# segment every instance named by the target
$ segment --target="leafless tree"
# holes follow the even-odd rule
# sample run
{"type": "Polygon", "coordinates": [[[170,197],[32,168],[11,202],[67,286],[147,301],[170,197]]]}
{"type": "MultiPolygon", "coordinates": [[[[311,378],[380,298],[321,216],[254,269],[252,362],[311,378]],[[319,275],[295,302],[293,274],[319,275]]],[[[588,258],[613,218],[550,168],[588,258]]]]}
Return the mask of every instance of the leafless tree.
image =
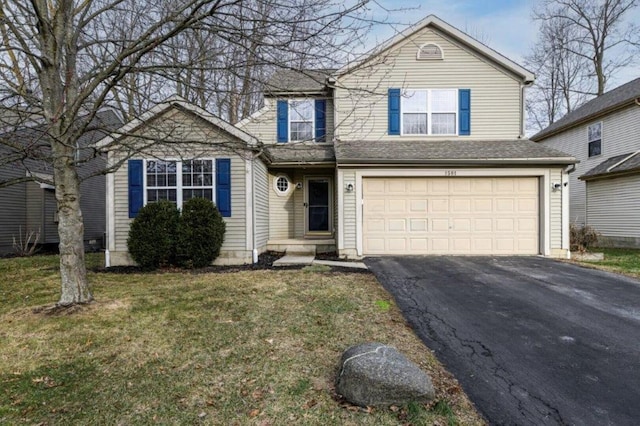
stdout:
{"type": "MultiPolygon", "coordinates": [[[[87,278],[84,260],[83,219],[79,201],[78,140],[89,128],[99,110],[106,106],[116,106],[130,119],[172,91],[178,91],[199,105],[217,104],[216,112],[232,120],[248,114],[255,105],[255,93],[269,67],[296,68],[299,64],[318,65],[340,60],[332,46],[347,45],[357,39],[367,24],[360,14],[368,0],[335,3],[329,0],[111,0],[0,0],[0,101],[10,112],[26,110],[29,116],[35,113],[44,136],[37,141],[38,150],[31,149],[10,138],[0,138],[0,143],[9,154],[3,156],[3,162],[24,163],[36,154],[52,171],[57,203],[61,282],[61,294],[58,307],[90,302],[93,297],[87,278]]],[[[14,128],[25,124],[24,120],[10,120],[14,128]]]]}
{"type": "Polygon", "coordinates": [[[637,24],[629,19],[630,12],[638,6],[638,0],[544,0],[533,12],[534,19],[539,23],[539,35],[537,43],[527,58],[527,64],[538,74],[538,83],[528,107],[530,118],[537,127],[544,127],[586,101],[589,97],[602,95],[606,90],[608,81],[620,70],[634,63],[640,44],[640,32],[637,24]]]}

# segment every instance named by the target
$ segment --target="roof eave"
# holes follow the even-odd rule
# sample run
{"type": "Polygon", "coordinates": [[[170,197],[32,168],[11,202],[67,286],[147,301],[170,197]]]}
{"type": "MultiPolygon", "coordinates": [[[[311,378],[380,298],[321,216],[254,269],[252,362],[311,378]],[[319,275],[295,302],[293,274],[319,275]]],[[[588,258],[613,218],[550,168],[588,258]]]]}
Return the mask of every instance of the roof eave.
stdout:
{"type": "Polygon", "coordinates": [[[611,178],[621,177],[638,174],[640,173],[640,168],[636,168],[634,169],[621,171],[619,172],[610,172],[602,173],[594,175],[588,175],[590,176],[585,175],[579,176],[578,179],[584,181],[601,180],[611,178]]]}
{"type": "Polygon", "coordinates": [[[407,165],[405,164],[424,165],[512,165],[521,165],[525,164],[536,165],[569,165],[579,163],[574,157],[553,157],[551,158],[524,158],[504,159],[496,158],[474,159],[430,159],[426,160],[412,159],[377,159],[373,158],[359,159],[344,159],[336,160],[339,166],[354,164],[354,165],[371,164],[383,164],[387,165],[392,164],[407,165]]]}
{"type": "Polygon", "coordinates": [[[317,90],[309,91],[311,90],[299,91],[295,90],[271,91],[264,94],[265,98],[285,97],[300,96],[325,96],[328,94],[327,90],[323,89],[321,90],[317,90]]]}
{"type": "Polygon", "coordinates": [[[597,112],[581,119],[569,123],[547,133],[544,130],[528,138],[537,143],[542,142],[543,140],[556,135],[570,129],[581,125],[593,120],[604,116],[611,113],[635,104],[635,98],[632,98],[620,103],[613,105],[608,108],[600,110],[597,112]]]}

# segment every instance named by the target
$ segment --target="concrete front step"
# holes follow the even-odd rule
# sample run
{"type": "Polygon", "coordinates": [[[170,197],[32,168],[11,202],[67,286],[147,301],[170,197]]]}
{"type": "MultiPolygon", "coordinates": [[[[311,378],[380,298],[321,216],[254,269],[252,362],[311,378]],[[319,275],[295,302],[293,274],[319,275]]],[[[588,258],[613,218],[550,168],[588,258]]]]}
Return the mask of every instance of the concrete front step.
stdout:
{"type": "Polygon", "coordinates": [[[315,240],[309,239],[285,239],[283,240],[269,240],[267,243],[267,249],[271,251],[284,252],[288,254],[303,255],[311,255],[315,256],[315,254],[320,253],[332,252],[336,250],[335,241],[334,239],[319,239],[315,240]]]}
{"type": "Polygon", "coordinates": [[[315,255],[309,255],[287,254],[279,259],[273,262],[273,266],[285,266],[306,265],[311,265],[314,259],[315,255]]]}

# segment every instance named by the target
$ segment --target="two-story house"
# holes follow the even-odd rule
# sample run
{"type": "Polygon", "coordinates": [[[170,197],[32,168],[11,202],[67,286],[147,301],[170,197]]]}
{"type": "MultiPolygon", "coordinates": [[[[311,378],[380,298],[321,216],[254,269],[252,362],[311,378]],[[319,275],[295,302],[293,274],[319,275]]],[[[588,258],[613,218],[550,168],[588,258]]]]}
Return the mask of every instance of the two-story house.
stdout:
{"type": "Polygon", "coordinates": [[[126,236],[131,218],[142,204],[161,198],[173,199],[178,205],[196,188],[195,164],[213,177],[202,182],[207,191],[198,193],[215,201],[227,219],[227,234],[219,262],[251,262],[262,250],[335,250],[342,256],[434,254],[568,256],[568,172],[576,161],[573,157],[524,139],[524,93],[535,77],[531,72],[434,16],[430,16],[341,69],[275,73],[266,87],[264,108],[233,126],[179,99],[170,99],[101,144],[110,151],[111,161],[127,158],[121,146],[135,146],[135,132],[150,132],[149,123],[155,123],[156,140],[175,133],[179,124],[185,144],[161,144],[136,151],[108,181],[110,263],[131,263],[126,253],[126,236]]]}
{"type": "Polygon", "coordinates": [[[545,146],[567,152],[579,160],[575,171],[570,176],[570,219],[578,225],[590,225],[603,235],[602,242],[623,247],[640,247],[640,154],[640,82],[640,77],[614,89],[588,102],[536,134],[531,139],[545,146]]]}

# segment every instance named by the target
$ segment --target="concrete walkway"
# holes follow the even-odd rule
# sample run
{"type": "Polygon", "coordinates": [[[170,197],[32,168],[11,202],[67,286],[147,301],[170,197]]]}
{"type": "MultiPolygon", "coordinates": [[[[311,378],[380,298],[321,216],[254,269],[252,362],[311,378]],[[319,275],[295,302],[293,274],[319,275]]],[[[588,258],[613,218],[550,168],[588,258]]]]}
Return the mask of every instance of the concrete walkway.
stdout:
{"type": "Polygon", "coordinates": [[[364,263],[360,262],[335,261],[325,260],[316,260],[314,255],[298,254],[287,254],[274,262],[273,266],[277,267],[288,266],[307,266],[312,264],[346,268],[363,269],[368,269],[364,263]]]}

